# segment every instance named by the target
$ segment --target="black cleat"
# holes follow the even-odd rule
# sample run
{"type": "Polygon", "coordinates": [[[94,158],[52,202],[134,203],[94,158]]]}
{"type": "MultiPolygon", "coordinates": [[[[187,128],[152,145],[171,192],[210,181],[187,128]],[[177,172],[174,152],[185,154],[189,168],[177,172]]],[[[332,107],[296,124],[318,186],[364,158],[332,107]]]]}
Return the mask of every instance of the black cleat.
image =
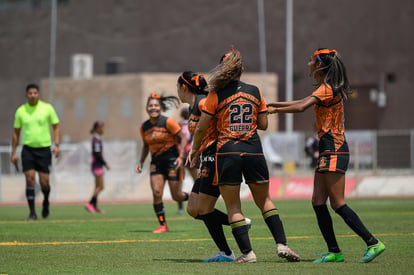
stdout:
{"type": "Polygon", "coordinates": [[[37,215],[34,213],[30,213],[26,220],[29,221],[36,221],[37,219],[37,215]]]}
{"type": "Polygon", "coordinates": [[[45,218],[47,218],[49,215],[49,202],[47,201],[43,201],[42,217],[45,218]]]}

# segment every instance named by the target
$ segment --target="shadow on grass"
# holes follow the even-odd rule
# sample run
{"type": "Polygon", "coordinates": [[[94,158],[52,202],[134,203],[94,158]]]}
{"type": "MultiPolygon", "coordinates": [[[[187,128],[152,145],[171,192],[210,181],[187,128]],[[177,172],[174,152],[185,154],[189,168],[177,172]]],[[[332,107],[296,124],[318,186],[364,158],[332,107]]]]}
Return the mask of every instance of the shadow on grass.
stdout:
{"type": "Polygon", "coordinates": [[[174,259],[164,258],[160,258],[158,259],[153,259],[153,261],[164,262],[168,262],[185,263],[202,263],[204,262],[200,259],[174,259]]]}

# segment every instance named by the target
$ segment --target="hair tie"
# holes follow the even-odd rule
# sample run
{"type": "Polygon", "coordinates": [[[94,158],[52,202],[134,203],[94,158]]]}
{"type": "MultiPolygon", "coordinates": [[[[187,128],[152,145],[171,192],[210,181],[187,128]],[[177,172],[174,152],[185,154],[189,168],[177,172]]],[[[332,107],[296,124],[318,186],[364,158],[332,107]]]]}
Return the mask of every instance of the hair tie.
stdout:
{"type": "Polygon", "coordinates": [[[162,98],[161,97],[160,95],[157,95],[155,91],[151,94],[151,98],[158,99],[162,98]]]}
{"type": "MultiPolygon", "coordinates": [[[[181,77],[185,82],[186,83],[193,88],[195,89],[197,88],[182,76],[184,75],[181,75],[181,77]]],[[[194,78],[190,79],[193,80],[193,79],[194,78]]]]}
{"type": "Polygon", "coordinates": [[[200,77],[205,77],[201,74],[199,74],[191,78],[192,82],[194,80],[197,87],[200,86],[200,77]]]}
{"type": "Polygon", "coordinates": [[[315,56],[316,56],[320,54],[325,54],[336,53],[337,51],[333,49],[334,50],[326,49],[320,49],[322,50],[316,51],[312,54],[315,56]]]}

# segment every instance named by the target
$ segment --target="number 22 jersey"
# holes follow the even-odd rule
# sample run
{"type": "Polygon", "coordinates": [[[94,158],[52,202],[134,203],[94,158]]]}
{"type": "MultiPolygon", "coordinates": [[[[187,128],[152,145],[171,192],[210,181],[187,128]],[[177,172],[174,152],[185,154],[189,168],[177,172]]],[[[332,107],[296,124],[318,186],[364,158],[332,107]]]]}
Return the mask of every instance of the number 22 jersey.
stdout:
{"type": "Polygon", "coordinates": [[[256,86],[250,85],[240,81],[234,81],[218,92],[214,91],[209,93],[202,111],[217,118],[218,143],[217,148],[217,152],[235,152],[258,153],[262,153],[262,148],[260,139],[257,133],[257,118],[259,113],[266,113],[267,109],[266,104],[260,91],[256,86]]]}

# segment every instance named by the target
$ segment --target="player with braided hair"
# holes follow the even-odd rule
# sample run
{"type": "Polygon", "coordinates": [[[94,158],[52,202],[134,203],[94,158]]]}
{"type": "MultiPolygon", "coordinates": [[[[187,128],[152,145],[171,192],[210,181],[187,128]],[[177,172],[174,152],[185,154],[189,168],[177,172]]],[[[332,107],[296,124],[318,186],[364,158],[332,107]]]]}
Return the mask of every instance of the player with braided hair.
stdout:
{"type": "Polygon", "coordinates": [[[328,252],[321,255],[320,259],[315,260],[314,263],[337,262],[345,261],[343,255],[337,243],[330,214],[326,204],[329,197],[332,209],[343,218],[346,224],[363,239],[367,246],[364,254],[359,263],[366,263],[371,261],[385,250],[385,246],[369,232],[356,213],[346,204],[344,196],[345,182],[345,173],[348,167],[349,159],[349,151],[344,132],[344,108],[343,103],[350,89],[345,67],[341,57],[337,51],[325,48],[321,48],[313,53],[309,62],[310,76],[314,78],[318,87],[311,95],[299,100],[287,102],[277,102],[269,104],[268,109],[269,113],[293,113],[302,112],[313,105],[316,117],[316,124],[319,140],[319,158],[314,177],[314,185],[312,203],[321,232],[328,247],[328,252]]]}
{"type": "Polygon", "coordinates": [[[181,190],[183,175],[184,154],[187,140],[181,131],[181,127],[173,118],[164,116],[160,113],[167,110],[172,106],[178,107],[179,99],[174,96],[167,96],[159,95],[155,92],[150,95],[147,101],[146,107],[149,118],[141,126],[140,131],[143,142],[140,163],[135,167],[138,173],[142,172],[143,165],[148,154],[151,153],[150,180],[153,197],[153,206],[160,225],[153,233],[163,233],[169,231],[165,217],[165,211],[163,201],[163,192],[166,180],[168,181],[172,197],[175,201],[184,201],[188,200],[189,195],[181,190]],[[180,141],[178,145],[178,136],[180,141]]]}

